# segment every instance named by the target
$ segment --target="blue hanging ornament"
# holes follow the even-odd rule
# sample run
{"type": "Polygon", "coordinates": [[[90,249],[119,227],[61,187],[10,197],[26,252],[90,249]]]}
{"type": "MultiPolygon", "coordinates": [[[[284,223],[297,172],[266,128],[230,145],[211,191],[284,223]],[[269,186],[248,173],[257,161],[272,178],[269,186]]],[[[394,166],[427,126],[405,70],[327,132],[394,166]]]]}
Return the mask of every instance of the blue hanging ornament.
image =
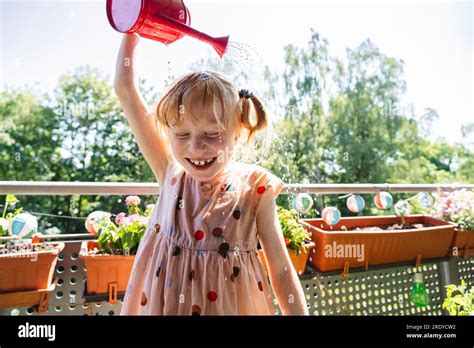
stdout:
{"type": "Polygon", "coordinates": [[[291,207],[299,212],[306,212],[310,210],[313,205],[313,200],[311,196],[309,194],[305,193],[299,193],[293,200],[291,206],[291,207]]]}
{"type": "Polygon", "coordinates": [[[365,206],[365,201],[362,196],[358,195],[352,195],[348,197],[346,201],[346,205],[350,212],[357,213],[363,210],[365,206]]]}

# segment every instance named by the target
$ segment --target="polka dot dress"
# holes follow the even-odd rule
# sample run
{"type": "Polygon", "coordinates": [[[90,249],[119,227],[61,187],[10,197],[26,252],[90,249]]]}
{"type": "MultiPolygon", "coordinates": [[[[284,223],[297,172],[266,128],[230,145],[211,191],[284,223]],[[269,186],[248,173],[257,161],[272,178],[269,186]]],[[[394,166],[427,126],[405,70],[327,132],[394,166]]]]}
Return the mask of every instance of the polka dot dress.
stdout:
{"type": "Polygon", "coordinates": [[[258,234],[256,223],[256,215],[261,199],[267,194],[277,197],[284,185],[283,181],[269,171],[257,165],[230,162],[219,177],[209,182],[199,182],[186,173],[182,166],[170,156],[163,188],[153,211],[149,226],[139,246],[121,311],[121,315],[274,315],[270,285],[257,253],[258,234]]]}

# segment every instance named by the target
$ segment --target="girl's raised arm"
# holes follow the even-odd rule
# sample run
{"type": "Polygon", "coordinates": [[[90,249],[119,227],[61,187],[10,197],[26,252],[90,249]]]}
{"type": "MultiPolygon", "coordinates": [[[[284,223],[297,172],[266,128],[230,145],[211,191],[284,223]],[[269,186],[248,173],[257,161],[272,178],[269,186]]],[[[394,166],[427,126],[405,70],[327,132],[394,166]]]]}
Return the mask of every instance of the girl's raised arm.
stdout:
{"type": "Polygon", "coordinates": [[[116,68],[116,73],[114,83],[114,89],[126,116],[127,120],[141,152],[154,174],[162,189],[163,186],[168,158],[170,151],[170,146],[163,135],[158,132],[153,121],[152,117],[146,116],[149,108],[144,99],[135,80],[134,69],[134,55],[136,46],[140,39],[138,35],[134,34],[123,34],[121,46],[117,57],[116,68]]]}

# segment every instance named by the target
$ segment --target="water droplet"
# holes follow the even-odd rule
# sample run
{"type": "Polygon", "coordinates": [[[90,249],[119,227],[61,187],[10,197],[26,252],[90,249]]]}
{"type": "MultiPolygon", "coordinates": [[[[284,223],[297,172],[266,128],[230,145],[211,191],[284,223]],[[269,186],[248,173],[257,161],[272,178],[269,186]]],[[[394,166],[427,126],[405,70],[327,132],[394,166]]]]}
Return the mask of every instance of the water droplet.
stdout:
{"type": "Polygon", "coordinates": [[[263,80],[264,76],[264,63],[257,50],[251,46],[240,42],[230,41],[227,47],[227,50],[221,61],[221,65],[229,64],[233,65],[237,69],[241,70],[245,75],[252,76],[252,79],[263,80]]]}

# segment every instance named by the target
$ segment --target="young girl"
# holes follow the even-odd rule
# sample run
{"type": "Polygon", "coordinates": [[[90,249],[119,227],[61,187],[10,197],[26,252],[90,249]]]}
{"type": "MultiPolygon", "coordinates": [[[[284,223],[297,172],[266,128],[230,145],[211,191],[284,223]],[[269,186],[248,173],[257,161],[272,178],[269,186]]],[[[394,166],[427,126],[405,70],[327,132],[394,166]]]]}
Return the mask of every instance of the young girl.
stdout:
{"type": "Polygon", "coordinates": [[[257,97],[245,90],[238,91],[234,84],[219,74],[211,71],[189,73],[176,80],[161,99],[151,116],[135,82],[133,67],[134,50],[140,38],[136,35],[124,34],[117,60],[115,83],[115,90],[140,149],[159,183],[161,190],[147,229],[139,246],[120,315],[274,315],[269,279],[283,315],[309,315],[302,288],[287,251],[276,211],[275,199],[284,186],[284,182],[263,167],[237,162],[233,158],[234,150],[241,142],[241,137],[246,136],[247,144],[254,134],[267,126],[268,119],[262,104],[257,97]],[[268,267],[268,278],[259,258],[257,250],[258,239],[263,249],[268,267]]]}

